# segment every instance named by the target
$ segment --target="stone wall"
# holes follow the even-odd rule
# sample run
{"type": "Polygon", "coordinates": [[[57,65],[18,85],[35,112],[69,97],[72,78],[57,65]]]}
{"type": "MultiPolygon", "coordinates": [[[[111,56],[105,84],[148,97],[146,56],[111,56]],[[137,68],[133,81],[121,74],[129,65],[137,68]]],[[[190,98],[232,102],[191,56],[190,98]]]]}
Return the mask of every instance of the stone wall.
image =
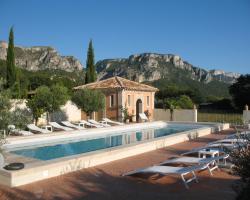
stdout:
{"type": "Polygon", "coordinates": [[[197,122],[197,109],[176,109],[174,110],[172,116],[172,120],[171,117],[171,113],[169,109],[154,109],[154,121],[160,120],[167,121],[172,121],[189,122],[197,122]]]}

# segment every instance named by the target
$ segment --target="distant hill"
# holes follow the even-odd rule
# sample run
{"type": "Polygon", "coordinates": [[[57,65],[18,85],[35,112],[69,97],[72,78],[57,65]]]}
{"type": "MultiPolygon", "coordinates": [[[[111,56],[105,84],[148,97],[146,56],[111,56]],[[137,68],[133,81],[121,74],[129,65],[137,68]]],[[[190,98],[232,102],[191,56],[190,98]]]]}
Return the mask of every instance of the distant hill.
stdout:
{"type": "MultiPolygon", "coordinates": [[[[81,64],[79,60],[72,56],[61,56],[53,47],[45,46],[23,47],[19,46],[15,46],[16,65],[24,69],[31,71],[46,70],[46,69],[53,70],[62,70],[70,72],[74,71],[78,71],[83,69],[83,65],[81,64]]],[[[6,60],[8,43],[1,41],[0,42],[0,59],[2,60],[6,60]]]]}
{"type": "Polygon", "coordinates": [[[102,60],[97,62],[96,67],[99,74],[99,79],[104,79],[116,75],[139,81],[139,82],[150,81],[154,81],[162,79],[171,79],[172,76],[181,76],[191,78],[189,79],[200,81],[198,82],[208,83],[215,80],[227,83],[232,83],[241,75],[237,73],[227,72],[220,70],[211,70],[209,71],[192,65],[185,61],[179,56],[171,54],[142,53],[129,56],[129,58],[113,59],[108,59],[102,60]]]}
{"type": "Polygon", "coordinates": [[[123,77],[141,82],[146,82],[155,86],[161,89],[169,85],[174,85],[179,87],[183,89],[192,90],[200,94],[204,98],[211,96],[222,97],[230,97],[228,90],[228,86],[234,82],[241,75],[237,73],[227,72],[220,70],[206,70],[195,66],[185,61],[179,56],[171,54],[142,53],[142,54],[131,55],[127,58],[115,59],[107,59],[99,61],[96,64],[99,79],[104,79],[111,77],[115,75],[123,77]]]}
{"type": "MultiPolygon", "coordinates": [[[[174,85],[180,88],[195,91],[205,98],[209,96],[224,97],[229,97],[228,86],[234,82],[241,75],[237,73],[227,72],[220,70],[207,70],[193,65],[185,61],[179,56],[171,54],[142,53],[129,56],[128,58],[112,59],[106,59],[98,61],[96,65],[99,80],[111,77],[115,75],[141,82],[146,82],[159,88],[162,89],[168,85],[174,85]]],[[[74,85],[78,83],[83,83],[84,72],[83,67],[79,60],[72,56],[61,56],[53,47],[47,46],[41,46],[27,47],[15,46],[16,65],[24,70],[23,74],[32,74],[28,71],[33,71],[39,78],[40,76],[53,77],[53,74],[57,74],[60,78],[63,75],[65,80],[72,79],[74,85]],[[73,76],[62,72],[74,72],[73,76]],[[67,77],[67,75],[71,76],[73,77],[67,77]]],[[[0,61],[1,61],[0,75],[4,77],[5,70],[1,66],[5,66],[4,60],[6,60],[8,43],[0,41],[0,61]]],[[[30,89],[34,89],[33,85],[30,89]]]]}

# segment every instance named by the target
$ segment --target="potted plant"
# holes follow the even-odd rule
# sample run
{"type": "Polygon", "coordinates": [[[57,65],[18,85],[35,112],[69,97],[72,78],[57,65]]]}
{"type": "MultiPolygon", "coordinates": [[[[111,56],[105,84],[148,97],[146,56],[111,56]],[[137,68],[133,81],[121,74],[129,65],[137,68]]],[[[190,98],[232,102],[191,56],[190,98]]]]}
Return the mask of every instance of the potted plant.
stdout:
{"type": "Polygon", "coordinates": [[[129,123],[129,120],[130,116],[129,118],[128,108],[126,107],[123,108],[122,106],[121,110],[123,114],[124,120],[126,123],[129,123]]]}

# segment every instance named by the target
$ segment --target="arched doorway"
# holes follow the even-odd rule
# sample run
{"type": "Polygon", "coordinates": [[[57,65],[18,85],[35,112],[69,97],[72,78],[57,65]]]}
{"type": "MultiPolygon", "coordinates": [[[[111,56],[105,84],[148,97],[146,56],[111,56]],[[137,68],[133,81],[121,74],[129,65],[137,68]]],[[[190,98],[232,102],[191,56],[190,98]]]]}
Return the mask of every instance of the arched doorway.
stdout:
{"type": "Polygon", "coordinates": [[[139,119],[139,113],[142,113],[142,100],[140,99],[139,98],[136,102],[136,120],[138,123],[139,119]]]}

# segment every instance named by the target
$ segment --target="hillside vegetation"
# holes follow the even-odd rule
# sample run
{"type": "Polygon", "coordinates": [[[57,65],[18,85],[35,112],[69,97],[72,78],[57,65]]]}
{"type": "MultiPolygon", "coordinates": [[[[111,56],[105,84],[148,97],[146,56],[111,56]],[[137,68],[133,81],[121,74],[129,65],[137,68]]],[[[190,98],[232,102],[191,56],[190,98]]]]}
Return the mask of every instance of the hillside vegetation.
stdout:
{"type": "MultiPolygon", "coordinates": [[[[28,91],[33,91],[40,86],[44,85],[49,87],[55,84],[60,84],[68,88],[69,92],[71,92],[73,87],[79,85],[84,84],[85,75],[83,69],[82,71],[78,71],[68,72],[63,70],[55,69],[49,69],[34,71],[30,71],[17,67],[17,75],[20,81],[20,87],[23,99],[24,98],[25,98],[27,94],[28,91]]],[[[6,76],[6,61],[2,60],[0,60],[0,79],[5,80],[6,76]]]]}

